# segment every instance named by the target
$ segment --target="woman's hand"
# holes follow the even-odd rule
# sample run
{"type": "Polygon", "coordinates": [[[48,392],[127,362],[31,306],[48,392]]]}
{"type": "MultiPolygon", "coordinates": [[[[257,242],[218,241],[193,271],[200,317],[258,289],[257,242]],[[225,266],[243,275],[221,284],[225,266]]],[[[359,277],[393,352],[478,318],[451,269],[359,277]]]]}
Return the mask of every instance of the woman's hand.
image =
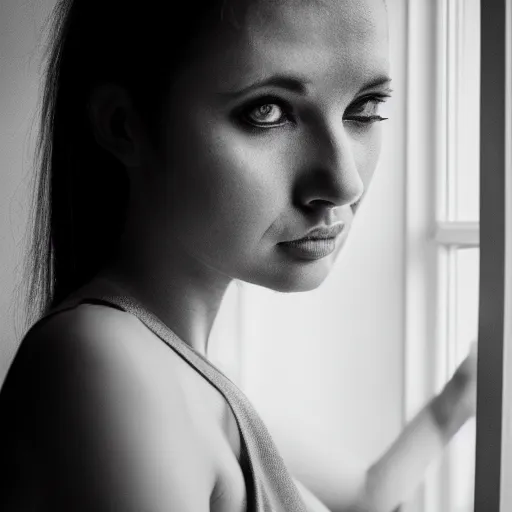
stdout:
{"type": "Polygon", "coordinates": [[[438,425],[443,436],[448,440],[471,418],[476,414],[476,391],[477,369],[477,342],[473,341],[469,353],[456,370],[451,378],[447,383],[440,394],[433,399],[430,406],[433,415],[438,425]]]}
{"type": "Polygon", "coordinates": [[[469,353],[456,370],[451,380],[453,380],[462,391],[460,398],[461,406],[464,407],[470,417],[474,416],[476,413],[476,392],[477,370],[477,342],[473,341],[471,345],[469,353]]]}

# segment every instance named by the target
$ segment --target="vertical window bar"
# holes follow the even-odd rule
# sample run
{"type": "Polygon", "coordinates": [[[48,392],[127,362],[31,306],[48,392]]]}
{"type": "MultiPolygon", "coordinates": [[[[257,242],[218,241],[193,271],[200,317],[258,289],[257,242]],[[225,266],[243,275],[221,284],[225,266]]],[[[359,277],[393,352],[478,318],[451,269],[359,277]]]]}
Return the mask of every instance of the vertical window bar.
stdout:
{"type": "Polygon", "coordinates": [[[502,428],[503,364],[505,251],[505,185],[506,127],[505,121],[506,87],[506,26],[507,0],[489,0],[482,3],[481,30],[481,118],[480,185],[480,284],[479,339],[477,389],[475,512],[507,512],[500,509],[502,428]]]}
{"type": "Polygon", "coordinates": [[[449,188],[448,177],[448,146],[447,142],[449,134],[448,111],[448,97],[447,93],[448,73],[448,0],[438,0],[436,3],[437,11],[436,15],[437,19],[437,33],[436,42],[437,46],[436,57],[437,66],[436,93],[436,112],[438,136],[436,139],[436,187],[437,191],[436,206],[436,217],[438,221],[446,221],[449,217],[449,203],[448,192],[449,188]]]}
{"type": "Polygon", "coordinates": [[[446,64],[447,68],[447,78],[446,89],[447,103],[446,107],[447,125],[446,151],[447,155],[446,169],[447,179],[447,220],[451,221],[456,220],[457,208],[457,157],[458,103],[458,95],[459,89],[458,76],[459,72],[458,53],[459,25],[458,14],[459,16],[458,0],[449,0],[447,6],[447,60],[446,64]]]}

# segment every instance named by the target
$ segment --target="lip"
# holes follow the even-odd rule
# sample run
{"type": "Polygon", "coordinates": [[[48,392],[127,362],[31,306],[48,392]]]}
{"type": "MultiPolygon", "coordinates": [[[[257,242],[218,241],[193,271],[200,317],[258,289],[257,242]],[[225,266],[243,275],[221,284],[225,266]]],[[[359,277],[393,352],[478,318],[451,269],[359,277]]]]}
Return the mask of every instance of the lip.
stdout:
{"type": "Polygon", "coordinates": [[[288,241],[281,243],[293,243],[304,242],[310,240],[323,240],[337,238],[335,237],[339,236],[344,229],[346,223],[341,222],[328,226],[323,226],[315,228],[308,232],[305,236],[301,238],[288,241]]]}
{"type": "Polygon", "coordinates": [[[304,237],[289,241],[279,243],[280,248],[290,255],[301,260],[318,260],[323,258],[334,252],[336,247],[336,239],[344,229],[345,224],[343,222],[328,226],[323,226],[312,230],[304,237]]]}

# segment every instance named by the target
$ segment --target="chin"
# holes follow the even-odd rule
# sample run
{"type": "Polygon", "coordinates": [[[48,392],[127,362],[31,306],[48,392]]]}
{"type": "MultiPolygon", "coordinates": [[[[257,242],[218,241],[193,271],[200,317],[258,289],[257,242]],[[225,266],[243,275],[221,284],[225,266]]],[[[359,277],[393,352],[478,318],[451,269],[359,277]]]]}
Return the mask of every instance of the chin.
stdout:
{"type": "Polygon", "coordinates": [[[293,264],[280,265],[279,268],[273,268],[271,272],[263,275],[259,275],[253,279],[247,281],[253,284],[267,288],[282,293],[291,293],[306,292],[314,290],[322,284],[331,272],[335,258],[331,256],[315,261],[306,261],[293,264]]]}

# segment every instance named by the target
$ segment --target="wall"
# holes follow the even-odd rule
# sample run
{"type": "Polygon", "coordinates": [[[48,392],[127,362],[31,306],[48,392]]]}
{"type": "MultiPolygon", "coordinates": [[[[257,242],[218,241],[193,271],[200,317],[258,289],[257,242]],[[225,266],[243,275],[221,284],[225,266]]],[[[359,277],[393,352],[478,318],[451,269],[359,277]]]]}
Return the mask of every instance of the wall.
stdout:
{"type": "Polygon", "coordinates": [[[0,384],[3,380],[20,335],[16,332],[17,304],[14,299],[20,275],[20,266],[25,247],[23,240],[28,211],[27,196],[32,170],[32,159],[37,131],[37,120],[36,113],[40,80],[41,40],[41,26],[55,0],[34,0],[23,2],[16,0],[1,0],[0,5],[0,222],[0,384]]]}

